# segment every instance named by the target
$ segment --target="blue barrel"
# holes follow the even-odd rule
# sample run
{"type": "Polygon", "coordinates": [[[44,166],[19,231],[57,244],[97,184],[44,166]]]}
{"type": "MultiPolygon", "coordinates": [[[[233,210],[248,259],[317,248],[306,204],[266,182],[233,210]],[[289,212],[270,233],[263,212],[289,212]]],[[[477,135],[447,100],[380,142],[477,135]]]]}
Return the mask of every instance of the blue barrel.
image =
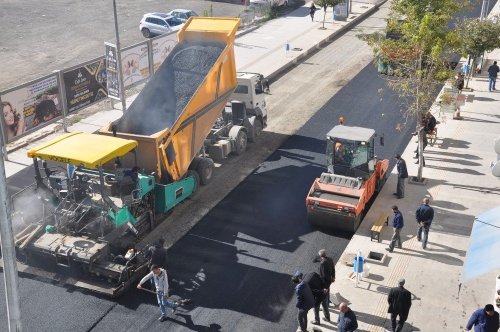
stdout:
{"type": "Polygon", "coordinates": [[[355,257],[353,261],[353,269],[355,273],[357,272],[362,273],[363,271],[363,264],[364,260],[362,256],[358,256],[360,257],[355,257]]]}

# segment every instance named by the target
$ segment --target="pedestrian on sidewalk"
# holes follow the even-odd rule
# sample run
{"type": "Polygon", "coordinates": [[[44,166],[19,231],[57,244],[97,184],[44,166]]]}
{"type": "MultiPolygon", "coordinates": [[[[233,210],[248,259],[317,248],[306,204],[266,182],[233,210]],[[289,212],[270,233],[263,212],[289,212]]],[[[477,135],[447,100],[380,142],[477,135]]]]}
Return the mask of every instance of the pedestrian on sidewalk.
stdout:
{"type": "Polygon", "coordinates": [[[339,306],[339,314],[337,324],[337,331],[340,332],[355,332],[358,327],[357,319],[355,313],[348,307],[346,303],[342,302],[339,306]]]}
{"type": "Polygon", "coordinates": [[[395,204],[392,208],[392,209],[394,213],[393,224],[393,235],[390,244],[388,248],[386,248],[387,251],[392,252],[397,243],[398,248],[400,249],[402,248],[401,235],[401,231],[404,225],[404,221],[402,213],[398,210],[398,208],[395,204]]]}
{"type": "Polygon", "coordinates": [[[161,268],[154,264],[151,268],[151,272],[141,279],[141,280],[137,286],[138,289],[141,289],[143,284],[149,279],[153,278],[155,284],[158,303],[160,310],[161,315],[158,320],[162,322],[166,320],[166,307],[172,308],[172,312],[174,313],[179,304],[176,302],[168,300],[169,293],[169,289],[168,276],[166,270],[161,268]]]}
{"type": "Polygon", "coordinates": [[[292,278],[292,283],[297,284],[295,288],[295,292],[297,300],[296,306],[298,309],[297,318],[299,326],[301,332],[307,332],[307,314],[310,309],[314,307],[314,297],[312,292],[309,286],[303,279],[303,274],[299,271],[297,271],[292,278]]]}
{"type": "Polygon", "coordinates": [[[434,216],[434,212],[433,208],[429,206],[429,202],[430,202],[429,198],[425,197],[422,204],[417,208],[416,213],[416,219],[418,224],[417,229],[417,240],[422,242],[422,249],[426,249],[430,227],[434,216]]]}
{"type": "Polygon", "coordinates": [[[398,332],[402,331],[404,324],[407,319],[411,305],[411,300],[412,294],[408,290],[404,288],[405,279],[401,278],[398,282],[399,286],[391,289],[388,295],[388,302],[389,306],[388,311],[391,315],[391,324],[392,332],[398,332]],[[396,325],[397,316],[399,315],[399,321],[396,325]]]}
{"type": "Polygon", "coordinates": [[[331,284],[335,282],[335,266],[332,259],[326,255],[326,249],[321,249],[318,253],[320,262],[319,271],[320,276],[323,282],[324,287],[328,290],[327,293],[322,302],[322,306],[324,315],[324,319],[329,322],[330,320],[329,308],[330,298],[330,288],[331,284]]]}
{"type": "Polygon", "coordinates": [[[483,309],[479,309],[474,312],[470,318],[466,326],[467,331],[471,330],[474,325],[474,332],[495,332],[500,329],[499,322],[499,313],[495,312],[493,304],[487,304],[483,309]]]}
{"type": "Polygon", "coordinates": [[[495,89],[495,87],[497,75],[500,70],[499,66],[497,65],[497,61],[494,61],[493,65],[492,65],[488,68],[489,80],[489,92],[494,91],[495,89]]]}
{"type": "MultiPolygon", "coordinates": [[[[307,284],[311,290],[314,298],[314,311],[315,319],[310,324],[316,325],[320,325],[319,310],[320,306],[323,302],[326,297],[328,290],[323,283],[323,281],[319,274],[315,272],[310,272],[305,274],[303,278],[303,282],[307,284]]],[[[325,319],[326,321],[330,321],[329,316],[328,306],[324,307],[323,305],[323,311],[326,316],[325,319]]]]}
{"type": "Polygon", "coordinates": [[[395,158],[397,161],[396,165],[398,174],[397,191],[393,195],[397,196],[398,200],[404,197],[405,185],[405,181],[407,177],[408,179],[408,173],[405,160],[401,158],[400,154],[395,154],[395,158]]]}
{"type": "Polygon", "coordinates": [[[317,9],[314,4],[315,3],[311,3],[310,10],[309,12],[312,22],[314,21],[314,16],[317,9]]]}

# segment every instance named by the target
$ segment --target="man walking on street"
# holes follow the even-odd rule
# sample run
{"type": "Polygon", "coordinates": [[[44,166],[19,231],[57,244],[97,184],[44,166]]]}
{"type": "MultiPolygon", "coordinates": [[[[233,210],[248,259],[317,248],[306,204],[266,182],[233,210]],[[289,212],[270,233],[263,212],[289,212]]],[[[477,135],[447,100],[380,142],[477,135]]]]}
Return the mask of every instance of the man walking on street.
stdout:
{"type": "Polygon", "coordinates": [[[342,302],[339,306],[339,314],[338,318],[337,325],[338,332],[355,332],[358,327],[357,319],[353,311],[348,307],[346,303],[342,302]]]}
{"type": "Polygon", "coordinates": [[[500,327],[499,324],[499,313],[495,312],[493,304],[487,304],[483,309],[479,309],[474,312],[470,318],[466,326],[466,330],[469,331],[474,325],[474,332],[494,332],[498,331],[500,327]]]}
{"type": "Polygon", "coordinates": [[[308,284],[303,281],[303,275],[301,272],[297,271],[292,278],[292,282],[296,284],[295,291],[297,299],[296,307],[298,308],[297,318],[301,332],[307,332],[307,314],[310,309],[314,307],[314,299],[313,294],[308,284]]]}
{"type": "Polygon", "coordinates": [[[398,175],[397,190],[398,191],[392,195],[397,195],[398,199],[399,199],[404,197],[405,183],[406,178],[408,178],[408,173],[405,160],[401,158],[400,154],[396,154],[395,157],[397,161],[397,165],[396,163],[398,175]]]}
{"type": "Polygon", "coordinates": [[[330,317],[328,308],[330,301],[330,287],[333,282],[335,282],[335,266],[332,259],[326,255],[326,249],[322,249],[318,252],[320,259],[320,263],[319,272],[321,277],[323,281],[324,287],[328,289],[328,292],[324,299],[323,298],[322,306],[325,317],[324,317],[326,321],[330,321],[330,317]]]}
{"type": "Polygon", "coordinates": [[[497,65],[497,61],[494,61],[493,65],[492,65],[488,68],[489,82],[489,92],[494,91],[495,89],[495,87],[497,75],[500,70],[499,66],[497,65]]]}
{"type": "Polygon", "coordinates": [[[156,265],[151,266],[151,272],[142,279],[137,286],[138,289],[141,289],[143,284],[149,279],[153,278],[155,284],[158,303],[160,310],[161,315],[159,319],[162,322],[166,320],[166,312],[165,307],[171,308],[174,313],[179,304],[168,299],[169,291],[169,286],[167,273],[164,269],[160,268],[156,265]]]}
{"type": "Polygon", "coordinates": [[[416,211],[416,219],[418,224],[417,229],[417,240],[422,242],[422,249],[426,249],[428,239],[428,235],[431,224],[433,220],[434,214],[433,208],[429,206],[429,198],[423,198],[423,202],[416,211]]]}
{"type": "Polygon", "coordinates": [[[397,243],[398,248],[402,249],[401,235],[401,231],[404,225],[404,222],[403,217],[397,206],[393,205],[392,209],[394,213],[393,224],[393,235],[390,244],[388,248],[386,248],[387,251],[392,252],[397,243]]]}
{"type": "Polygon", "coordinates": [[[400,287],[395,287],[390,290],[388,297],[388,302],[389,306],[388,311],[391,315],[392,332],[398,332],[402,331],[404,324],[407,319],[411,305],[411,293],[404,288],[405,279],[401,278],[398,282],[400,287]],[[396,324],[397,317],[399,314],[399,322],[396,324]]]}

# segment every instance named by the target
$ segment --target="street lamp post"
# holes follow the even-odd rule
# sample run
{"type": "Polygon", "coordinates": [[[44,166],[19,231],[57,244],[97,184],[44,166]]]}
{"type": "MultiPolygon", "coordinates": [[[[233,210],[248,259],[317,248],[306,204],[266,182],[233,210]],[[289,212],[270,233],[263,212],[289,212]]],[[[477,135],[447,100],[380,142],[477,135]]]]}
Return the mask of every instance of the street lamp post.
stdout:
{"type": "Polygon", "coordinates": [[[2,208],[0,208],[0,238],[4,272],[4,281],[7,307],[8,325],[10,332],[19,332],[22,330],[21,325],[20,308],[18,290],[18,275],[17,270],[15,249],[13,237],[10,207],[10,201],[7,195],[7,188],[3,149],[0,149],[0,201],[2,204],[2,208]]]}
{"type": "Polygon", "coordinates": [[[117,62],[119,79],[120,93],[120,98],[122,105],[122,111],[125,112],[126,110],[126,103],[124,87],[122,67],[121,54],[120,42],[119,37],[119,33],[117,13],[116,6],[116,0],[113,0],[113,4],[114,22],[115,26],[116,46],[117,62]]]}

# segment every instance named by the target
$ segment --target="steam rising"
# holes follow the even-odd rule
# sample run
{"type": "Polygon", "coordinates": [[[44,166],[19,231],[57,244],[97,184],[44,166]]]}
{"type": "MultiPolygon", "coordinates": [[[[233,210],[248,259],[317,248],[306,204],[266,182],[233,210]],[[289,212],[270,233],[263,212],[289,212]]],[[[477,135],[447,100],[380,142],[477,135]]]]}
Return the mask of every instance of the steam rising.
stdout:
{"type": "Polygon", "coordinates": [[[117,132],[144,135],[151,135],[166,128],[171,128],[197,90],[209,71],[213,66],[225,47],[224,43],[209,41],[190,41],[178,44],[127,110],[125,114],[117,123],[117,132]]]}

